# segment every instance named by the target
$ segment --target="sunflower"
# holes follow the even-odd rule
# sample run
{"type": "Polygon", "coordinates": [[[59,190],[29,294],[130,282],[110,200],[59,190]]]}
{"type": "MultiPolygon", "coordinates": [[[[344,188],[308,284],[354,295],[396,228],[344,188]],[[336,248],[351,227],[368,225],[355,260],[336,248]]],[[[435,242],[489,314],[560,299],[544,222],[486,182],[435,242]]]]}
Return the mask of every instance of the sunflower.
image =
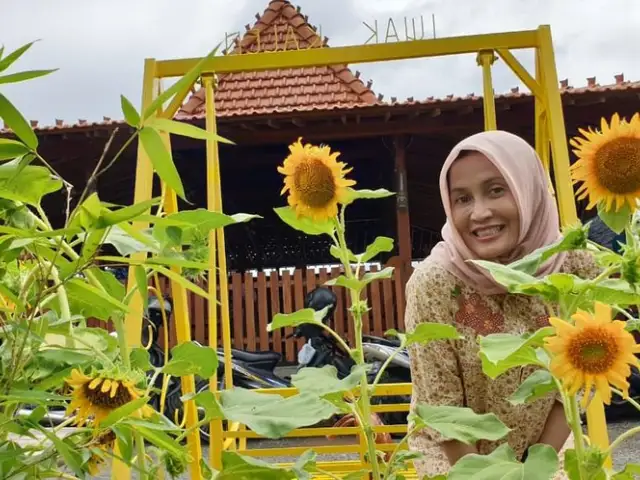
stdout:
{"type": "Polygon", "coordinates": [[[577,191],[578,199],[589,197],[588,210],[602,201],[606,211],[610,211],[614,206],[617,212],[627,203],[632,212],[637,209],[636,201],[640,196],[640,113],[636,113],[628,122],[620,118],[618,114],[613,115],[610,124],[603,118],[601,122],[601,131],[579,129],[583,137],[576,137],[570,140],[578,160],[571,168],[574,183],[583,182],[577,191]]]}
{"type": "Polygon", "coordinates": [[[559,318],[551,317],[549,322],[556,328],[556,335],[545,338],[546,348],[552,355],[550,370],[553,375],[561,380],[570,395],[574,395],[584,386],[585,390],[581,405],[586,406],[592,387],[599,393],[606,404],[610,404],[611,398],[610,384],[618,388],[627,398],[629,386],[627,379],[631,375],[630,366],[640,367],[638,359],[633,353],[640,353],[640,345],[637,345],[633,336],[625,330],[625,323],[617,320],[611,321],[611,307],[596,301],[594,314],[580,310],[572,316],[575,326],[559,318]]]}
{"type": "MultiPolygon", "coordinates": [[[[135,382],[124,375],[98,373],[87,376],[75,368],[71,373],[71,377],[66,380],[67,384],[73,388],[72,399],[67,410],[67,415],[77,410],[75,425],[84,425],[91,416],[93,419],[93,425],[97,427],[112,411],[130,402],[141,398],[140,391],[134,387],[135,382]]],[[[139,418],[151,416],[154,410],[147,405],[145,405],[131,414],[139,418]]]]}
{"type": "Polygon", "coordinates": [[[89,474],[93,476],[98,476],[105,462],[105,455],[108,455],[108,452],[114,448],[116,437],[115,433],[109,430],[105,433],[98,436],[90,442],[89,447],[92,447],[92,453],[86,464],[86,469],[89,474]]]}
{"type": "Polygon", "coordinates": [[[346,164],[336,161],[341,152],[331,152],[330,146],[316,146],[309,144],[302,145],[300,138],[298,141],[289,146],[290,153],[284,161],[282,166],[278,168],[278,172],[285,175],[284,184],[281,195],[289,190],[288,203],[295,210],[298,217],[303,216],[320,221],[335,217],[338,212],[337,205],[345,200],[348,191],[347,187],[353,186],[356,182],[344,177],[352,169],[345,169],[346,164]]]}

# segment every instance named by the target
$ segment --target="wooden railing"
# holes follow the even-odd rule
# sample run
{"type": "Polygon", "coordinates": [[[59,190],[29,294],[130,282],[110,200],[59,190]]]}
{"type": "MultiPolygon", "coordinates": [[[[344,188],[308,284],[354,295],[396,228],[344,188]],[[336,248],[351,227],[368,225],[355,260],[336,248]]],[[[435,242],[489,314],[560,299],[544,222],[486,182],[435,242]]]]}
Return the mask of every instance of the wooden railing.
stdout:
{"type": "MultiPolygon", "coordinates": [[[[230,273],[229,278],[230,322],[232,344],[234,348],[251,351],[262,351],[269,350],[282,353],[284,361],[295,362],[297,353],[302,344],[300,340],[284,339],[293,330],[289,328],[271,333],[267,332],[267,325],[276,313],[290,313],[304,307],[304,299],[308,291],[341,274],[340,267],[326,268],[312,268],[265,272],[230,273]]],[[[404,285],[397,270],[392,278],[376,281],[368,285],[366,290],[370,311],[363,317],[363,330],[365,334],[382,336],[388,329],[404,330],[404,285]]],[[[192,338],[205,345],[210,345],[207,300],[189,292],[189,302],[192,338]]],[[[353,326],[349,316],[350,302],[345,288],[331,287],[339,299],[333,321],[333,328],[353,345],[354,339],[353,326]]],[[[176,344],[175,325],[171,322],[168,334],[170,347],[176,344]]],[[[163,278],[160,283],[164,293],[170,294],[169,282],[163,278]]],[[[110,328],[105,322],[91,320],[89,325],[110,328]]],[[[159,341],[163,346],[165,332],[161,330],[159,341]]],[[[370,271],[377,271],[378,267],[372,266],[370,271]]],[[[221,346],[221,336],[216,343],[221,346]]],[[[220,322],[217,331],[221,332],[220,322]]]]}

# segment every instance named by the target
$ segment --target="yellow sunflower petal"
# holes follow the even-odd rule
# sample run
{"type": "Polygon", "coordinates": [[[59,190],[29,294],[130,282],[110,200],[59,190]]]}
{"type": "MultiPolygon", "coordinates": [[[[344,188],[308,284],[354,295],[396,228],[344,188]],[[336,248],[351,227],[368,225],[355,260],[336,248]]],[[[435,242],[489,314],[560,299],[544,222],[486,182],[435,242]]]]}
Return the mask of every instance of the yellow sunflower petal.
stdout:
{"type": "Polygon", "coordinates": [[[94,378],[89,384],[88,388],[91,390],[95,390],[101,383],[103,380],[102,378],[98,377],[99,378],[94,378]]]}

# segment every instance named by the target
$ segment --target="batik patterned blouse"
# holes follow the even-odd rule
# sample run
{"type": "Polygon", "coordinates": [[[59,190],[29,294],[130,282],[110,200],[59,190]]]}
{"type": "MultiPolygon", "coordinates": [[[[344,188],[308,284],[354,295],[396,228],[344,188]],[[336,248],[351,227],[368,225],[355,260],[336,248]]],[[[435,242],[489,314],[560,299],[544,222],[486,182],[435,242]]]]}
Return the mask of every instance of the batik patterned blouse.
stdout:
{"type": "MultiPolygon", "coordinates": [[[[520,459],[528,446],[537,443],[558,394],[552,393],[534,402],[521,405],[512,405],[508,400],[525,378],[535,371],[536,367],[516,367],[493,380],[483,374],[476,335],[485,336],[494,333],[520,334],[535,331],[548,324],[548,317],[542,302],[534,297],[512,294],[483,295],[463,283],[440,266],[427,258],[416,269],[407,285],[406,329],[411,332],[420,322],[435,322],[454,325],[464,340],[438,341],[410,347],[413,386],[412,409],[419,403],[468,407],[479,413],[495,413],[511,431],[506,438],[499,441],[480,441],[477,445],[480,454],[488,454],[506,440],[520,459]]],[[[411,450],[422,452],[425,457],[414,462],[419,476],[445,474],[451,467],[439,443],[443,441],[442,437],[431,429],[425,429],[408,441],[411,450]]],[[[561,271],[585,278],[593,278],[598,272],[598,268],[589,252],[576,251],[568,253],[561,271]]],[[[573,447],[573,439],[569,437],[560,455],[560,469],[554,480],[564,479],[562,462],[565,449],[573,447]]]]}

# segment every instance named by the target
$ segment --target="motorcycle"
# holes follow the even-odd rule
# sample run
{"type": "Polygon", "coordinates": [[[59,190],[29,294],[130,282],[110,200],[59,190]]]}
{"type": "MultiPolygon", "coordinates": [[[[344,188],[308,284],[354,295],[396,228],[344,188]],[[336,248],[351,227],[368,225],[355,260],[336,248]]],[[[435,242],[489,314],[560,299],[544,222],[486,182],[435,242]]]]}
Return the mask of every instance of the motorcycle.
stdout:
{"type": "MultiPolygon", "coordinates": [[[[307,367],[321,368],[326,365],[332,365],[336,368],[338,378],[344,378],[349,375],[355,362],[339,343],[320,326],[312,324],[303,324],[295,328],[294,337],[305,339],[305,344],[298,354],[299,369],[307,367]]],[[[368,335],[363,335],[363,350],[365,361],[369,365],[368,380],[370,385],[377,376],[382,366],[395,352],[400,345],[400,341],[368,335]]],[[[319,311],[329,307],[321,322],[328,324],[334,315],[338,297],[329,289],[324,287],[318,287],[307,294],[305,301],[305,308],[310,308],[319,311]]],[[[409,357],[406,350],[395,354],[381,378],[380,383],[411,383],[411,377],[409,357]]],[[[390,412],[379,415],[385,425],[406,425],[408,413],[404,412],[390,412]]],[[[377,396],[372,398],[372,404],[386,404],[409,403],[411,397],[407,395],[395,396],[377,396]]]]}

